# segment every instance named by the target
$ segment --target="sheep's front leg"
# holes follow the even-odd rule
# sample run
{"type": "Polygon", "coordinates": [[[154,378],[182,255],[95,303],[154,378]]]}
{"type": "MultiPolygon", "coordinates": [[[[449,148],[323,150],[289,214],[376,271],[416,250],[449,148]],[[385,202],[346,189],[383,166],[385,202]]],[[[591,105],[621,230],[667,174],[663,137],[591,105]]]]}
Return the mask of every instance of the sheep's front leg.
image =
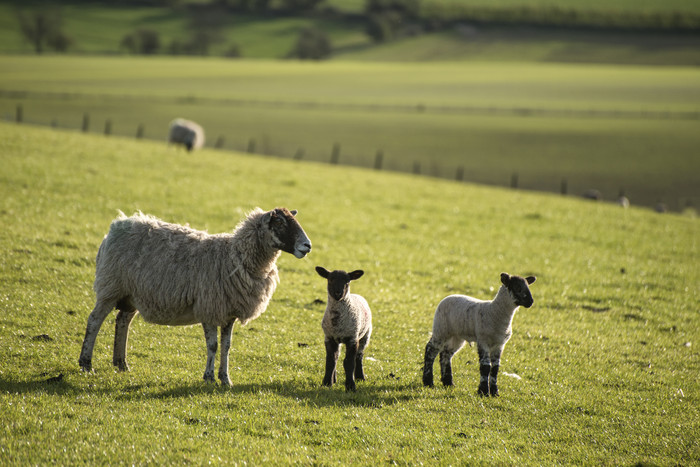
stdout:
{"type": "Polygon", "coordinates": [[[325,342],[326,352],[326,363],[325,374],[322,385],[331,387],[336,381],[336,367],[339,354],[339,343],[331,338],[326,338],[325,342]]]}
{"type": "Polygon", "coordinates": [[[222,385],[230,387],[232,384],[228,372],[228,359],[230,348],[232,331],[235,320],[230,323],[221,327],[221,343],[220,360],[219,373],[218,375],[222,385]]]}
{"type": "Polygon", "coordinates": [[[489,394],[489,382],[491,370],[492,368],[490,355],[488,350],[477,343],[479,359],[480,369],[480,383],[478,389],[478,394],[488,396],[489,394]]]}
{"type": "Polygon", "coordinates": [[[497,349],[491,353],[491,366],[489,376],[489,394],[494,397],[499,395],[498,391],[497,382],[497,377],[499,370],[500,362],[500,358],[502,349],[497,349]]]}
{"type": "Polygon", "coordinates": [[[218,346],[217,339],[217,326],[203,323],[202,324],[204,331],[207,349],[207,359],[205,371],[203,379],[208,382],[215,382],[214,367],[216,351],[218,346]]]}
{"type": "Polygon", "coordinates": [[[129,371],[126,358],[127,350],[128,335],[130,324],[137,313],[137,310],[129,304],[120,302],[117,306],[119,310],[116,317],[113,357],[113,365],[117,367],[120,371],[129,371]]]}
{"type": "Polygon", "coordinates": [[[425,350],[425,354],[423,370],[423,382],[424,386],[433,387],[433,369],[434,361],[438,354],[439,350],[433,343],[432,338],[426,345],[425,350]]]}
{"type": "Polygon", "coordinates": [[[93,310],[89,316],[86,327],[86,331],[79,359],[79,364],[82,370],[91,372],[92,368],[91,359],[97,335],[104,320],[114,307],[116,303],[103,301],[98,298],[97,302],[93,310]]]}
{"type": "Polygon", "coordinates": [[[356,357],[358,350],[358,341],[350,340],[345,343],[346,349],[346,355],[343,362],[346,378],[345,385],[346,391],[355,391],[356,389],[354,374],[355,373],[356,357]]]}

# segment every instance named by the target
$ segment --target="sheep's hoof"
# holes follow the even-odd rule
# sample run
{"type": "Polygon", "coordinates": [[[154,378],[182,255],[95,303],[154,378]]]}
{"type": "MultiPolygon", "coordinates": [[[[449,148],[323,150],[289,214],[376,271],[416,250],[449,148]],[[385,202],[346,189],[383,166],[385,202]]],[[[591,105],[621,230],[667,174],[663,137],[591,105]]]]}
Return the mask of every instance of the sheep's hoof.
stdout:
{"type": "Polygon", "coordinates": [[[232,382],[229,376],[227,375],[220,375],[220,377],[219,378],[223,387],[230,387],[232,386],[232,382]]]}
{"type": "Polygon", "coordinates": [[[488,385],[483,384],[479,386],[478,390],[478,394],[481,396],[487,396],[487,398],[490,394],[488,385]]]}
{"type": "Polygon", "coordinates": [[[498,397],[499,395],[498,389],[496,388],[491,388],[490,391],[490,396],[493,397],[498,397]]]}
{"type": "Polygon", "coordinates": [[[356,386],[353,381],[353,383],[350,384],[346,383],[345,388],[346,388],[346,392],[355,392],[356,390],[356,386]]]}
{"type": "Polygon", "coordinates": [[[89,372],[93,371],[92,370],[92,368],[91,361],[87,360],[80,360],[79,363],[80,366],[82,371],[89,372]]]}
{"type": "Polygon", "coordinates": [[[203,377],[204,381],[208,383],[215,383],[215,378],[213,372],[211,373],[205,373],[203,377]]]}

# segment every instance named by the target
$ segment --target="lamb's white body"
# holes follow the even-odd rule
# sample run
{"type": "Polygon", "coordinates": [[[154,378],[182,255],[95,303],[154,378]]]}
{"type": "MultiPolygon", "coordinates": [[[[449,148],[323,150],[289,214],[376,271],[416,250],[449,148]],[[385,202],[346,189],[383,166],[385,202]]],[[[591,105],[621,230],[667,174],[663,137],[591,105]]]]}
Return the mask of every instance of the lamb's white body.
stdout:
{"type": "Polygon", "coordinates": [[[515,276],[510,276],[504,273],[502,277],[503,284],[499,289],[494,299],[489,301],[483,300],[464,295],[451,295],[443,299],[436,308],[433,323],[433,333],[426,347],[425,354],[423,381],[426,386],[432,386],[433,382],[432,366],[436,356],[440,354],[441,379],[444,385],[453,385],[451,359],[467,342],[472,343],[476,341],[480,360],[481,380],[478,393],[486,395],[498,395],[497,384],[497,375],[500,364],[500,357],[505,345],[512,336],[512,323],[514,315],[520,305],[528,307],[533,303],[531,294],[527,285],[534,282],[535,278],[531,276],[526,279],[515,276]]]}
{"type": "Polygon", "coordinates": [[[192,121],[179,118],[172,121],[170,125],[169,132],[168,143],[179,144],[184,145],[187,149],[189,151],[203,147],[205,142],[205,136],[203,128],[198,124],[192,121]]]}
{"type": "Polygon", "coordinates": [[[358,341],[365,335],[368,341],[372,331],[371,313],[369,305],[365,298],[356,294],[349,294],[341,300],[336,300],[329,295],[326,309],[322,321],[322,328],[326,337],[335,339],[342,343],[348,339],[358,341]]]}
{"type": "Polygon", "coordinates": [[[95,307],[88,320],[80,361],[82,369],[91,370],[92,352],[97,334],[105,318],[115,307],[119,309],[116,325],[113,364],[126,371],[126,346],[129,326],[138,311],[147,322],[165,325],[188,325],[202,323],[207,343],[208,357],[204,379],[214,380],[214,359],[217,348],[217,327],[221,327],[221,357],[219,376],[223,383],[230,385],[228,374],[228,354],[233,323],[238,320],[244,325],[264,312],[279,281],[278,272],[275,262],[283,249],[301,258],[311,249],[310,242],[290,211],[282,208],[267,212],[256,208],[236,228],[234,232],[212,235],[180,225],[167,223],[143,214],[127,217],[122,215],[113,222],[98,251],[94,288],[97,296],[95,307]],[[289,239],[280,238],[288,233],[289,239]]]}

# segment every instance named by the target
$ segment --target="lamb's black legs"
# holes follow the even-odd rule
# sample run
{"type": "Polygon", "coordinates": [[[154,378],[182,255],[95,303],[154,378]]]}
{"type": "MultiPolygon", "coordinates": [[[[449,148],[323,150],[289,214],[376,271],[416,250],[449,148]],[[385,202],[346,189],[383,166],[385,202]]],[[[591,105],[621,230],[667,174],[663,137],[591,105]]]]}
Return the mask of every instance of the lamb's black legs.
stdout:
{"type": "Polygon", "coordinates": [[[478,394],[485,396],[498,396],[497,377],[499,371],[501,350],[497,350],[490,352],[479,345],[478,349],[480,368],[480,383],[478,389],[478,394]]]}
{"type": "Polygon", "coordinates": [[[356,359],[358,351],[358,341],[350,341],[346,343],[346,354],[343,363],[346,377],[345,384],[346,391],[356,391],[355,379],[356,359]]]}
{"type": "Polygon", "coordinates": [[[434,361],[437,356],[439,352],[438,348],[432,345],[432,341],[430,341],[426,344],[425,353],[423,371],[423,382],[424,386],[433,387],[433,369],[434,361]]]}
{"type": "Polygon", "coordinates": [[[339,355],[339,343],[332,339],[326,339],[325,343],[326,351],[326,366],[324,379],[322,385],[331,387],[335,383],[337,378],[336,373],[336,366],[339,355]]]}
{"type": "MultiPolygon", "coordinates": [[[[345,386],[347,391],[356,391],[355,380],[364,380],[365,376],[363,368],[363,362],[364,350],[370,340],[368,335],[358,341],[350,340],[344,341],[346,352],[343,362],[346,377],[345,386]]],[[[325,341],[326,353],[326,366],[324,379],[322,385],[331,387],[337,381],[337,372],[336,367],[340,351],[339,347],[340,343],[332,338],[325,341]]]]}

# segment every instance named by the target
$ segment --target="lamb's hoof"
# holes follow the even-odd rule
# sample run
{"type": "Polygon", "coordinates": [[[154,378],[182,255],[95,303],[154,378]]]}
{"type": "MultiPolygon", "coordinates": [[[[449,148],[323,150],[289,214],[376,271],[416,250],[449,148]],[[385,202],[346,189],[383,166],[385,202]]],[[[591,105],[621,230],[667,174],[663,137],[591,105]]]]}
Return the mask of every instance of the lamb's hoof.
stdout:
{"type": "Polygon", "coordinates": [[[355,392],[356,390],[356,386],[353,381],[353,383],[351,384],[345,384],[346,392],[355,392]]]}
{"type": "Polygon", "coordinates": [[[325,380],[322,382],[322,386],[325,387],[332,387],[333,383],[334,382],[329,380],[325,380]]]}
{"type": "Polygon", "coordinates": [[[80,366],[82,371],[89,372],[93,371],[92,370],[92,368],[91,361],[80,360],[79,363],[80,366]]]}
{"type": "Polygon", "coordinates": [[[499,395],[498,389],[495,389],[495,391],[492,387],[489,394],[492,397],[498,397],[499,395]]]}
{"type": "Polygon", "coordinates": [[[221,379],[221,381],[222,387],[226,387],[228,388],[232,387],[232,382],[229,377],[225,379],[221,379]]]}
{"type": "Polygon", "coordinates": [[[442,380],[442,382],[443,386],[448,387],[453,387],[454,385],[453,381],[451,380],[442,380]]]}
{"type": "Polygon", "coordinates": [[[113,364],[119,371],[124,372],[129,371],[129,368],[125,360],[115,360],[117,361],[113,361],[113,364]]]}

